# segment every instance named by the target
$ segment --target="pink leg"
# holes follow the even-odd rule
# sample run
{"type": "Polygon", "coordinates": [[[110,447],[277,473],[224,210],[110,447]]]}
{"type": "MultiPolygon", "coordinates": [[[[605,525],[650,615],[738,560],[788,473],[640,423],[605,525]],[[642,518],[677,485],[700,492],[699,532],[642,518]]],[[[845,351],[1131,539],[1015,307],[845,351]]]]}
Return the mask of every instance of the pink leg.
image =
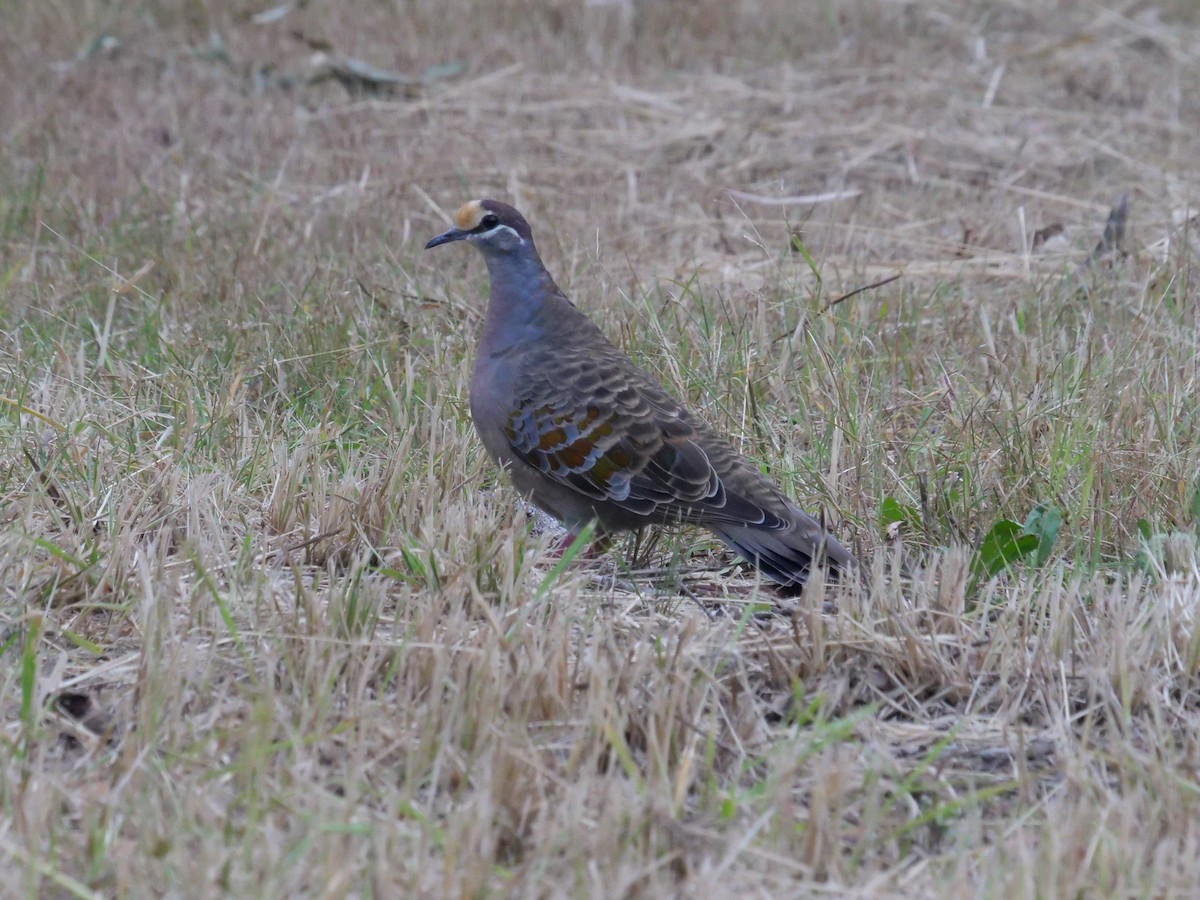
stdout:
{"type": "MultiPolygon", "coordinates": [[[[587,560],[596,559],[602,555],[611,547],[613,540],[609,535],[601,534],[592,541],[589,545],[577,558],[587,560]]],[[[576,535],[568,533],[563,538],[548,554],[551,559],[561,559],[576,539],[576,535]]]]}

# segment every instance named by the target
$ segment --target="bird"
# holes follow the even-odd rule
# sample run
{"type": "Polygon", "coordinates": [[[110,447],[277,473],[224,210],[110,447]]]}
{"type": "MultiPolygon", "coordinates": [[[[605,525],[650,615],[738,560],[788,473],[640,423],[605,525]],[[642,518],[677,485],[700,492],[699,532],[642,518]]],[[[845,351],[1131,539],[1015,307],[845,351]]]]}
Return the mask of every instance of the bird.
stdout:
{"type": "Polygon", "coordinates": [[[559,288],[539,257],[528,222],[515,207],[498,200],[481,199],[468,202],[455,212],[452,227],[426,242],[425,250],[463,240],[482,252],[490,278],[490,292],[469,385],[469,406],[475,428],[487,452],[507,473],[519,494],[565,524],[571,540],[592,523],[599,538],[652,525],[693,524],[711,531],[728,547],[784,588],[801,588],[817,564],[835,578],[858,567],[853,555],[815,519],[803,511],[724,437],[671,396],[653,376],[630,360],[559,288]]]}

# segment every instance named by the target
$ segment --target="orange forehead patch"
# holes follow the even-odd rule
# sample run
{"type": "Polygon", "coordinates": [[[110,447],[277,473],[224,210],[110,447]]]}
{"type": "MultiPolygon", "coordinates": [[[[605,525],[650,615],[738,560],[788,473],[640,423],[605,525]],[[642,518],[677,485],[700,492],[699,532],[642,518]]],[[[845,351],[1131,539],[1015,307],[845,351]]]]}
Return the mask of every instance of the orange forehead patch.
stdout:
{"type": "Polygon", "coordinates": [[[460,207],[454,216],[455,226],[461,230],[468,231],[477,227],[486,213],[480,201],[473,200],[460,207]]]}

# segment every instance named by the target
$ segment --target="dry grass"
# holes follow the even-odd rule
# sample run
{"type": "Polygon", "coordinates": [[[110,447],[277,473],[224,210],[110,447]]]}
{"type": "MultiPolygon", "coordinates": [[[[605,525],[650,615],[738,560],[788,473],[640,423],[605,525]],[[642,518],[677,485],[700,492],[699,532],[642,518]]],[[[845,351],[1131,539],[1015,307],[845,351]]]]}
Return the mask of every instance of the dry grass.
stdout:
{"type": "Polygon", "coordinates": [[[880,3],[832,0],[801,13],[792,2],[314,3],[262,24],[236,3],[16,4],[0,37],[0,317],[0,499],[0,894],[7,896],[735,896],[1189,896],[1200,851],[1200,573],[1197,531],[1200,322],[1196,282],[1200,28],[1192,4],[880,3]],[[865,591],[811,589],[787,607],[695,533],[619,552],[597,567],[556,565],[481,453],[465,411],[465,374],[485,288],[482,267],[468,252],[424,256],[419,249],[457,203],[486,194],[520,204],[563,287],[634,354],[725,429],[870,560],[865,591]],[[1039,502],[1061,509],[1065,523],[1049,558],[976,583],[971,549],[999,518],[1022,519],[1039,502]],[[424,79],[381,95],[309,79],[319,43],[338,54],[424,79]],[[1122,251],[1087,262],[1121,193],[1130,203],[1122,251]],[[889,497],[907,517],[898,533],[879,521],[889,497]],[[847,292],[899,272],[902,279],[831,303],[847,292]]]}

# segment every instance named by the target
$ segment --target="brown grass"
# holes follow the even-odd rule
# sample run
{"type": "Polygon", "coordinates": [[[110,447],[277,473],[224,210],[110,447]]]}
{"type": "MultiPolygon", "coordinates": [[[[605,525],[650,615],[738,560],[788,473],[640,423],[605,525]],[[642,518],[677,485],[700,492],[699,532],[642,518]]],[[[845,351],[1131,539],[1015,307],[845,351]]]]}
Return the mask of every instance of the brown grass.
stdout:
{"type": "Polygon", "coordinates": [[[1200,846],[1200,614],[1196,126],[1200,119],[1200,23],[1191,4],[752,2],[418,2],[309,4],[263,24],[245,4],[15,4],[0,35],[0,408],[0,866],[0,896],[789,896],[1191,896],[1200,846]],[[797,601],[779,601],[703,536],[688,532],[563,569],[483,456],[466,415],[466,373],[485,292],[483,267],[468,252],[420,253],[459,202],[491,194],[520,205],[561,285],[621,343],[746,449],[869,560],[864,591],[815,584],[797,601]],[[1065,524],[1048,560],[975,581],[971,549],[999,518],[1022,519],[1039,502],[1061,509],[1065,524]],[[327,74],[347,56],[414,79],[382,93],[350,89],[327,74]],[[1121,194],[1130,207],[1121,247],[1088,261],[1121,194]],[[879,521],[888,498],[907,511],[898,533],[879,521]],[[899,280],[832,302],[898,272],[899,280]]]}

